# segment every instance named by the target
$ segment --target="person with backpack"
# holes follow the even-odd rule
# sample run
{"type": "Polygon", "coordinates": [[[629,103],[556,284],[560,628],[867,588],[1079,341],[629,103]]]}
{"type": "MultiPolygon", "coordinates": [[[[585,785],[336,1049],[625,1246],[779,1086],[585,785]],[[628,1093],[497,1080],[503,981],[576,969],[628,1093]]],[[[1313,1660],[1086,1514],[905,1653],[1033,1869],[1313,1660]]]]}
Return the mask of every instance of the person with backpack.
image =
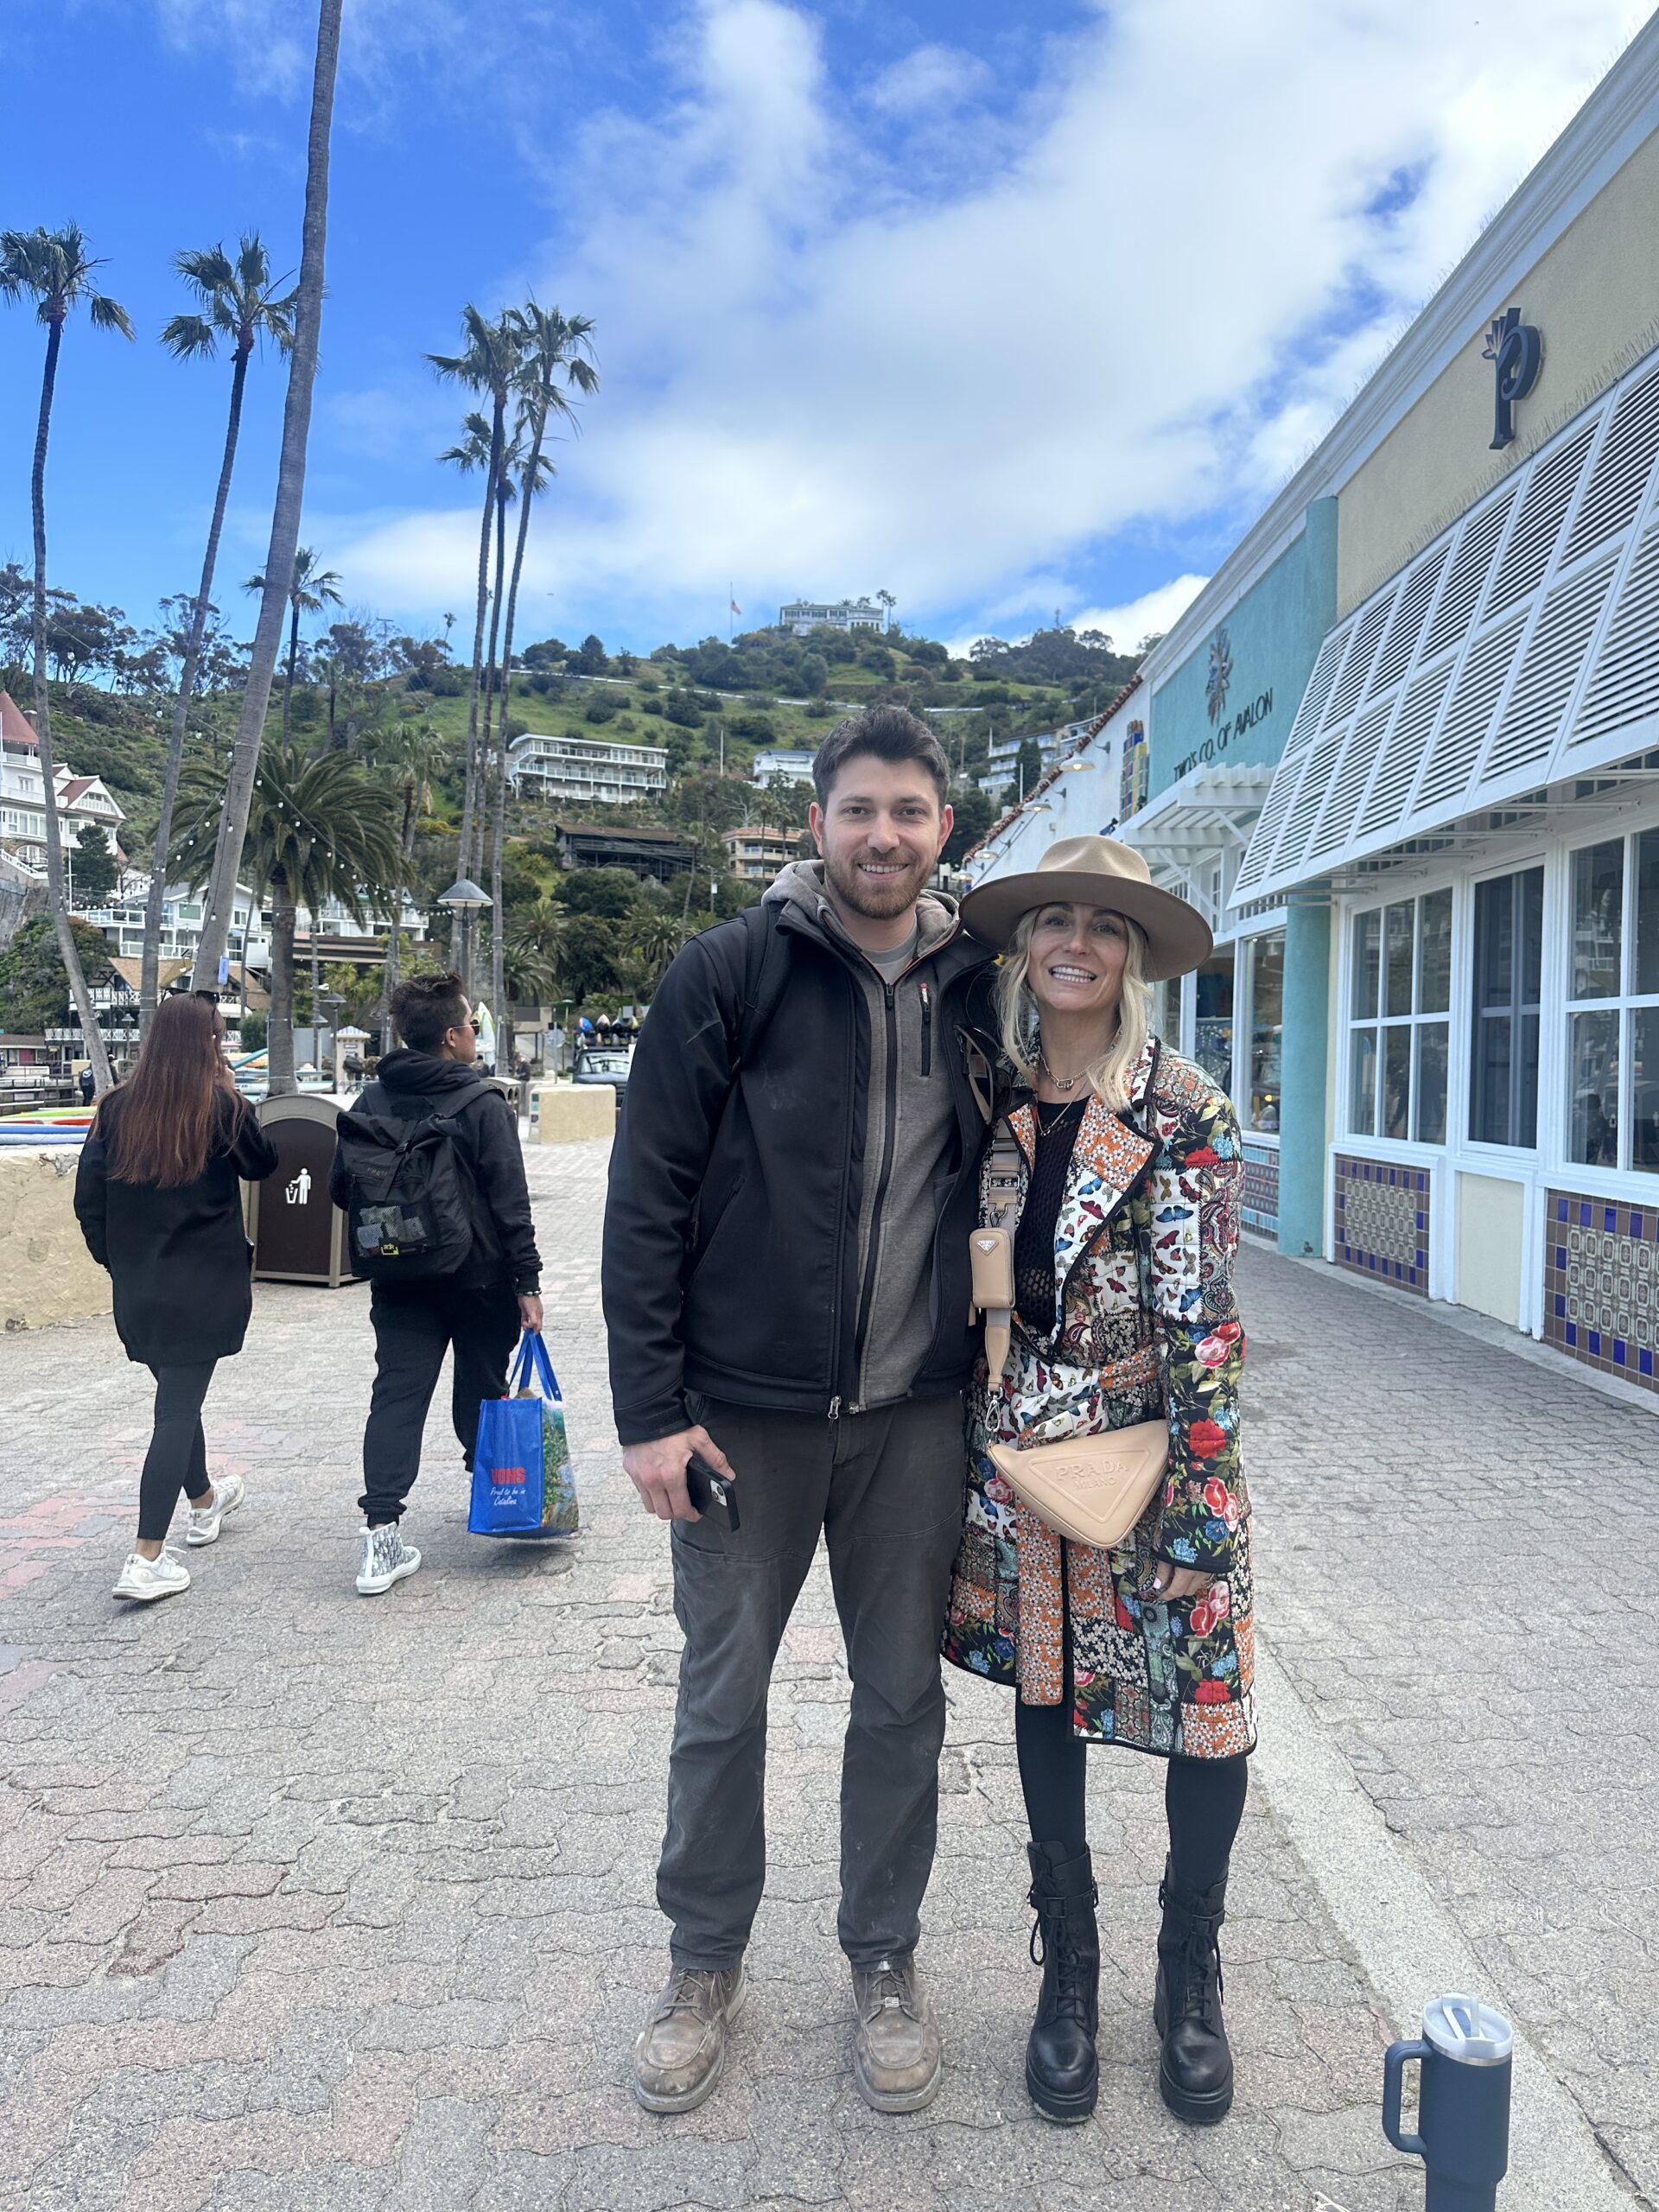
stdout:
{"type": "Polygon", "coordinates": [[[200,1414],[217,1363],[240,1351],[252,1310],[251,1249],[243,1225],[240,1185],[275,1173],[279,1157],[238,1091],[224,1054],[225,1025],[211,993],[165,995],[158,1005],[133,1074],[105,1095],[79,1159],[74,1206],[88,1250],[112,1278],[114,1325],[130,1360],[149,1366],[156,1383],[152,1433],[140,1480],[137,1537],[111,1594],[142,1604],[188,1589],[190,1572],[165,1542],[181,1490],[190,1501],[183,1542],[193,1549],[216,1542],[225,1517],[243,1503],[246,1483],[238,1473],[209,1479],[200,1414]]]}
{"type": "Polygon", "coordinates": [[[476,1076],[477,1026],[458,976],[411,977],[393,994],[390,1011],[404,1046],[386,1055],[350,1113],[343,1113],[329,1185],[334,1202],[347,1212],[353,1268],[370,1279],[377,1368],[363,1444],[365,1525],[357,1591],[378,1595],[419,1569],[423,1555],[401,1535],[401,1517],[419,1470],[423,1424],[446,1352],[453,1350],[452,1420],[470,1469],[481,1401],[506,1395],[506,1367],[521,1330],[541,1330],[540,1264],[516,1117],[498,1086],[476,1076]]]}
{"type": "Polygon", "coordinates": [[[614,1412],[626,1470],[646,1510],[671,1524],[676,1613],[684,1634],[658,1897],[671,1925],[669,1978],[635,2044],[635,2096],[648,2111],[677,2113],[701,2104],[721,2076],[765,1872],[764,1776],[768,1685],[778,1647],[823,1534],[853,1686],[842,1770],[840,1942],[852,1971],[854,2075],[861,2095],[884,2113],[919,2110],[936,2096],[943,2069],[939,2030],[915,1967],[920,1910],[937,1842],[938,1768],[946,1717],[938,1649],[965,1486],[962,1394],[972,1370],[969,1262],[984,1121],[969,1079],[964,1040],[990,952],[963,934],[953,900],[926,888],[952,826],[946,759],[931,729],[904,709],[881,705],[842,721],[817,751],[810,822],[822,858],[786,868],[758,906],[691,940],[670,965],[638,1039],[612,1160],[601,1274],[614,1412]]]}

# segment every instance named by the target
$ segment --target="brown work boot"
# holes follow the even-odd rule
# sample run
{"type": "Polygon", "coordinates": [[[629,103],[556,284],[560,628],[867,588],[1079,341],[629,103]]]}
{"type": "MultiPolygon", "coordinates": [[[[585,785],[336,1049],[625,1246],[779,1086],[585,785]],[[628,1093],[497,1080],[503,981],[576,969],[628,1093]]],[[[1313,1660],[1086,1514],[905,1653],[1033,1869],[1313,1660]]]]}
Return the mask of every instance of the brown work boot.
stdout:
{"type": "Polygon", "coordinates": [[[929,2105],[937,2094],[943,2073],[940,2034],[912,1960],[898,1962],[886,1960],[874,1968],[853,1968],[854,1993],[858,2018],[854,2044],[854,2069],[859,2091],[873,2109],[891,2114],[914,2112],[929,2105]]]}
{"type": "Polygon", "coordinates": [[[652,2113],[674,2113],[696,2108],[713,2092],[724,2070],[728,2027],[741,2012],[747,1989],[741,1963],[729,1969],[712,1972],[675,1967],[634,2045],[635,2097],[641,2106],[652,2113]]]}

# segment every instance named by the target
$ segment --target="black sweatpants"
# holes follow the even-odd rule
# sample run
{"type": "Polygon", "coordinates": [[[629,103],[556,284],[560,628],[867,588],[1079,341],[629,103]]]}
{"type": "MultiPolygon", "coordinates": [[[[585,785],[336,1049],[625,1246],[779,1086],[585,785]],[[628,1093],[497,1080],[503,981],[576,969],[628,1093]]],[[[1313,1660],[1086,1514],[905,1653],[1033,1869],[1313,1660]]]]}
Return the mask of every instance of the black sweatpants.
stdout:
{"type": "Polygon", "coordinates": [[[143,1542],[165,1540],[181,1489],[193,1499],[202,1497],[209,1490],[200,1412],[217,1362],[212,1360],[187,1365],[150,1367],[156,1383],[152,1435],[141,1475],[137,1538],[143,1542]]]}
{"type": "Polygon", "coordinates": [[[480,1402],[505,1395],[507,1367],[520,1331],[518,1299],[509,1282],[464,1285],[441,1277],[430,1282],[372,1286],[371,1318],[376,1338],[376,1373],[363,1447],[365,1491],[359,1502],[371,1526],[398,1520],[418,1472],[423,1426],[446,1352],[453,1347],[452,1419],[467,1468],[472,1465],[480,1402]]]}
{"type": "Polygon", "coordinates": [[[690,1398],[688,1408],[728,1457],[736,1475],[741,1525],[734,1534],[714,1516],[671,1524],[675,1609],[684,1636],[669,1781],[668,1827],[658,1871],[658,1900],[671,1923],[671,1956],[677,1967],[729,1968],[742,1956],[765,1884],[764,1804],[768,1689],[778,1649],[823,1534],[853,1685],[842,1770],[840,1944],[855,1967],[910,1955],[936,1848],[938,1762],[946,1719],[938,1643],[961,1529],[965,1474],[957,1395],[826,1418],[690,1398]]]}

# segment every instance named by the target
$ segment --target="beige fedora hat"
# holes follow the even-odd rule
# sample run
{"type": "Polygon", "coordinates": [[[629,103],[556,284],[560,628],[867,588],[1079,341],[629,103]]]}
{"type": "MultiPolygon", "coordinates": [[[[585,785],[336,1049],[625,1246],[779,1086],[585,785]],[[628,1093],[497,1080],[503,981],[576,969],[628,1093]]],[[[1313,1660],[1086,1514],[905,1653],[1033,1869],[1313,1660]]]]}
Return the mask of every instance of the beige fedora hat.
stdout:
{"type": "Polygon", "coordinates": [[[1051,902],[1085,904],[1116,911],[1138,924],[1147,938],[1146,976],[1154,982],[1176,977],[1199,966],[1213,949],[1212,931],[1192,904],[1153,885],[1147,861],[1135,849],[1103,836],[1084,836],[1056,841],[1033,871],[993,879],[964,894],[961,905],[961,920],[974,935],[1000,950],[1006,949],[1022,915],[1051,902]]]}

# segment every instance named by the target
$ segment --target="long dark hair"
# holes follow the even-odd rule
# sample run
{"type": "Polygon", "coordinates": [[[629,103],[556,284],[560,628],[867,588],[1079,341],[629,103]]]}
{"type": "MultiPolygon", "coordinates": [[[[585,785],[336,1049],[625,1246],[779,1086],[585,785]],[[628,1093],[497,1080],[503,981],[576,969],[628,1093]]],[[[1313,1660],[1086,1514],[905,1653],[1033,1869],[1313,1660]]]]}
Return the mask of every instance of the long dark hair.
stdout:
{"type": "Polygon", "coordinates": [[[203,995],[174,994],[162,998],[132,1076],[108,1094],[93,1128],[106,1138],[112,1157],[110,1172],[113,1179],[174,1189],[201,1177],[223,1128],[226,1098],[238,1122],[245,1110],[222,1052],[225,1027],[216,1002],[203,995]]]}

